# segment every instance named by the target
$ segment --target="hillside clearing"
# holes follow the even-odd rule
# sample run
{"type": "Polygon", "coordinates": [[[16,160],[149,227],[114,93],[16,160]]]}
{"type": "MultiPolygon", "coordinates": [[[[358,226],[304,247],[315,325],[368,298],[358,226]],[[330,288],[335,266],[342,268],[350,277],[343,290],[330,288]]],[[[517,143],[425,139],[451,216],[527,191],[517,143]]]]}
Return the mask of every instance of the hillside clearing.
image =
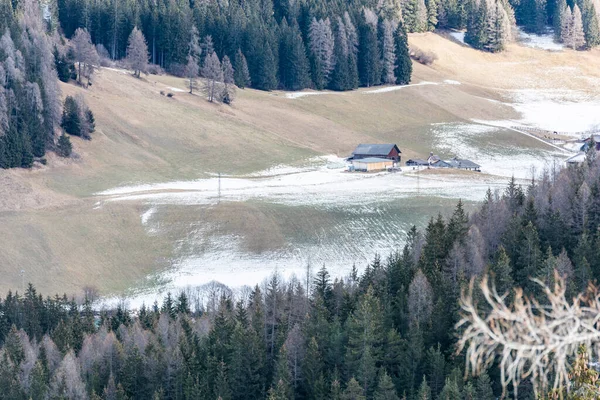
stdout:
{"type": "MultiPolygon", "coordinates": [[[[49,154],[47,166],[37,166],[32,170],[0,171],[0,237],[4,238],[0,290],[21,287],[20,270],[42,291],[50,293],[59,290],[78,291],[83,285],[94,285],[103,293],[123,293],[129,288],[173,287],[195,273],[192,282],[252,275],[256,280],[263,275],[244,271],[299,270],[309,254],[343,274],[354,260],[361,268],[376,251],[385,253],[400,245],[405,231],[412,223],[422,226],[431,214],[447,211],[459,197],[477,201],[489,186],[499,188],[510,175],[530,179],[532,163],[538,170],[561,162],[562,156],[544,142],[504,128],[483,125],[492,122],[537,124],[541,121],[525,108],[539,98],[516,95],[515,89],[528,89],[532,94],[565,91],[578,96],[573,104],[595,105],[599,85],[598,51],[553,53],[514,44],[503,54],[484,54],[434,34],[417,34],[410,37],[411,44],[436,53],[439,58],[432,67],[414,64],[413,85],[369,88],[334,95],[329,92],[269,93],[240,89],[233,107],[209,103],[200,96],[188,94],[185,80],[169,76],[149,76],[137,80],[124,70],[101,69],[89,91],[63,84],[64,95],[83,93],[96,116],[97,130],[91,142],[73,138],[77,158],[65,160],[49,154]],[[398,142],[404,159],[427,156],[431,150],[446,158],[454,156],[470,158],[484,166],[483,174],[405,170],[405,174],[362,177],[349,176],[325,167],[350,154],[357,143],[398,142]],[[218,173],[222,176],[222,202],[217,204],[218,173]],[[368,230],[371,239],[345,240],[368,230]],[[217,266],[228,264],[232,268],[217,273],[217,266]],[[173,99],[161,95],[160,91],[174,93],[173,99]],[[122,190],[141,185],[147,189],[122,190]]],[[[560,106],[564,100],[552,96],[551,100],[560,106]]],[[[586,116],[592,108],[580,109],[586,116]]],[[[562,107],[552,111],[560,116],[562,107]]]]}

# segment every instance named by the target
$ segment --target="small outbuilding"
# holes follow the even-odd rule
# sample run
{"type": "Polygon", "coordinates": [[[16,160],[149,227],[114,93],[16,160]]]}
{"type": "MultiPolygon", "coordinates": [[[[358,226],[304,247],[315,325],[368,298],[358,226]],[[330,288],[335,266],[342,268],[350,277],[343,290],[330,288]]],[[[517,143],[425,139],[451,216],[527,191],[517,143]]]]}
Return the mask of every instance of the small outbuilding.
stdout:
{"type": "Polygon", "coordinates": [[[566,162],[569,165],[575,165],[583,163],[586,159],[586,153],[584,152],[580,152],[575,155],[567,159],[566,162]]]}
{"type": "Polygon", "coordinates": [[[429,166],[429,162],[425,160],[421,159],[411,159],[407,161],[406,162],[406,166],[418,167],[421,166],[429,166]]]}
{"type": "Polygon", "coordinates": [[[394,167],[395,162],[392,160],[384,158],[372,157],[352,160],[352,169],[355,171],[369,172],[382,171],[387,170],[394,167]]]}
{"type": "Polygon", "coordinates": [[[359,144],[354,151],[349,159],[350,161],[371,158],[379,158],[392,160],[396,162],[400,162],[401,158],[401,152],[396,144],[359,144]]]}

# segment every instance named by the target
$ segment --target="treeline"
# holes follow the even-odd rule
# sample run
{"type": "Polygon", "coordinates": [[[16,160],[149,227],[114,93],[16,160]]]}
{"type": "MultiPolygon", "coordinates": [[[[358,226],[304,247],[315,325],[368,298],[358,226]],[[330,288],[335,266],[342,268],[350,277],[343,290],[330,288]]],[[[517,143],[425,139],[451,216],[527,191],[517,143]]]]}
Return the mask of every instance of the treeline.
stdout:
{"type": "Polygon", "coordinates": [[[556,39],[569,47],[576,49],[591,48],[600,45],[600,31],[599,27],[600,11],[600,3],[596,0],[524,0],[514,1],[516,21],[528,32],[540,34],[546,32],[547,26],[553,26],[556,39]]]}
{"type": "Polygon", "coordinates": [[[57,5],[60,25],[67,38],[72,37],[79,28],[86,29],[90,34],[93,43],[107,49],[112,59],[123,59],[127,54],[128,38],[134,27],[138,27],[147,41],[151,63],[159,65],[175,75],[185,76],[192,35],[197,34],[201,39],[200,67],[204,67],[204,59],[214,51],[221,61],[225,56],[232,61],[234,71],[248,71],[250,77],[244,83],[261,90],[283,89],[296,90],[307,88],[345,90],[387,83],[409,83],[411,73],[411,66],[405,29],[400,18],[401,12],[396,4],[380,5],[366,1],[342,2],[338,4],[321,2],[240,1],[236,0],[223,4],[218,2],[180,1],[99,0],[58,0],[57,5]]]}
{"type": "Polygon", "coordinates": [[[0,168],[29,167],[33,164],[35,157],[43,157],[47,148],[54,145],[55,129],[59,126],[61,119],[61,95],[54,63],[51,39],[47,36],[38,3],[31,1],[22,2],[14,11],[10,1],[1,1],[0,6],[0,168]]]}
{"type": "MultiPolygon", "coordinates": [[[[286,282],[276,276],[235,296],[227,288],[212,287],[209,295],[200,296],[198,291],[186,290],[175,297],[168,295],[162,305],[144,306],[134,315],[122,304],[95,317],[88,300],[81,307],[65,296],[43,299],[31,285],[23,295],[9,293],[0,304],[0,389],[5,399],[219,399],[352,399],[491,400],[500,395],[498,368],[493,366],[481,376],[463,380],[463,355],[454,355],[457,333],[453,328],[459,317],[458,297],[469,280],[490,272],[500,293],[518,286],[533,294],[540,288],[530,280],[532,276],[551,284],[554,269],[568,279],[570,295],[582,290],[590,280],[597,280],[600,274],[600,162],[592,149],[585,164],[559,171],[548,171],[525,188],[511,180],[503,193],[488,193],[482,206],[469,217],[459,202],[450,218],[433,217],[423,233],[414,228],[409,232],[404,249],[382,261],[378,256],[359,277],[355,268],[349,277],[331,280],[325,266],[307,282],[294,278],[286,282]]],[[[525,382],[519,389],[519,399],[534,398],[530,387],[525,382]]]]}

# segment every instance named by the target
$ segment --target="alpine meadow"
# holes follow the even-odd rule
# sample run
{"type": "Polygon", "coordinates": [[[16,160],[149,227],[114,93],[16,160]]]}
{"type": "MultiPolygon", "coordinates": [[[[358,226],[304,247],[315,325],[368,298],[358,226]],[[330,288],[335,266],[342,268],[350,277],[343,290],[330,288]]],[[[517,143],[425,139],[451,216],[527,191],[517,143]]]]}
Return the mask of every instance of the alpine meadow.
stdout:
{"type": "Polygon", "coordinates": [[[0,0],[0,400],[475,400],[600,400],[600,0],[0,0]]]}

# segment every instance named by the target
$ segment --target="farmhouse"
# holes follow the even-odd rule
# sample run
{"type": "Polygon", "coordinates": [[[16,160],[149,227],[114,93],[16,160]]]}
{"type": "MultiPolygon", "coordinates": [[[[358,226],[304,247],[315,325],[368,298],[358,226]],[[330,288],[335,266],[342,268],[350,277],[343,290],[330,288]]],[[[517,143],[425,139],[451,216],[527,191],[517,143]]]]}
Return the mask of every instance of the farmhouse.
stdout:
{"type": "Polygon", "coordinates": [[[396,144],[359,144],[354,151],[349,159],[350,160],[357,160],[369,158],[376,158],[387,159],[391,160],[395,162],[400,162],[401,158],[401,152],[396,144]]]}
{"type": "Polygon", "coordinates": [[[393,167],[395,163],[394,161],[389,159],[384,158],[372,157],[355,160],[352,160],[352,165],[351,169],[355,171],[370,172],[381,171],[386,170],[393,167]]]}
{"type": "Polygon", "coordinates": [[[480,172],[480,170],[481,166],[469,160],[462,159],[458,159],[456,157],[446,162],[450,165],[451,168],[470,170],[480,172]]]}

